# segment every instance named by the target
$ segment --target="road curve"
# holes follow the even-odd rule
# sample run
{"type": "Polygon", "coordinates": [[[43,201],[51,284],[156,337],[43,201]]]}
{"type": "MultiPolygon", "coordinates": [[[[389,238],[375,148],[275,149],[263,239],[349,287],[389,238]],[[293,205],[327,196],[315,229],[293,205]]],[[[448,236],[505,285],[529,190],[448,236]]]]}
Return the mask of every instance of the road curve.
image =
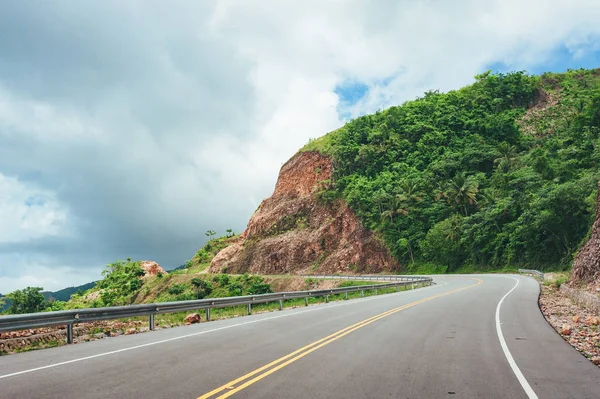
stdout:
{"type": "Polygon", "coordinates": [[[0,398],[143,398],[416,398],[600,398],[600,370],[569,345],[546,323],[537,306],[538,283],[530,277],[491,275],[434,276],[435,285],[422,289],[207,323],[0,357],[0,398]]]}

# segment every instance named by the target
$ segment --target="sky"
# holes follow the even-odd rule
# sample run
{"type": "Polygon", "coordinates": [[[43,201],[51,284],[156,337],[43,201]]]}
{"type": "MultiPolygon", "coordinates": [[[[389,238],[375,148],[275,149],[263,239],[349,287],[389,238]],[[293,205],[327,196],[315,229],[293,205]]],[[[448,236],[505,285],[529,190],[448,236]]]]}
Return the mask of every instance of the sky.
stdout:
{"type": "Polygon", "coordinates": [[[5,293],[31,285],[53,290],[96,280],[107,263],[124,258],[155,260],[168,270],[185,263],[206,241],[205,231],[211,229],[222,235],[229,227],[239,234],[262,200],[272,194],[280,167],[305,143],[343,125],[349,119],[410,100],[429,90],[448,91],[472,83],[474,76],[489,69],[502,72],[521,70],[538,73],[600,66],[600,3],[596,0],[497,0],[477,1],[324,0],[158,1],[150,0],[50,1],[38,2],[0,1],[0,292],[5,293]]]}

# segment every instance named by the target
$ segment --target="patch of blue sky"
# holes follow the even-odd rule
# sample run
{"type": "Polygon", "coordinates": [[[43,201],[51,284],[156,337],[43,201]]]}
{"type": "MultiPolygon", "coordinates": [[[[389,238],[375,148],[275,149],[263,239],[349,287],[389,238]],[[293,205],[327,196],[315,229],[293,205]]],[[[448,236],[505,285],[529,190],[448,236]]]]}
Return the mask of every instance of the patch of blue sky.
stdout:
{"type": "Polygon", "coordinates": [[[29,196],[24,202],[24,203],[27,207],[42,206],[46,203],[45,199],[39,196],[29,196]]]}
{"type": "Polygon", "coordinates": [[[334,92],[338,95],[340,102],[347,106],[355,104],[367,95],[369,91],[369,86],[363,82],[353,81],[346,81],[341,84],[335,87],[334,92]]]}
{"type": "Polygon", "coordinates": [[[334,89],[334,93],[338,94],[339,101],[337,109],[338,115],[342,120],[349,120],[352,116],[350,108],[357,104],[367,96],[371,87],[385,87],[394,79],[395,74],[381,79],[376,79],[370,82],[365,82],[349,79],[338,85],[334,89]]]}
{"type": "Polygon", "coordinates": [[[509,64],[502,62],[491,63],[486,69],[490,69],[494,72],[499,72],[504,73],[519,70],[527,70],[527,72],[538,75],[547,72],[553,72],[558,73],[565,72],[570,69],[574,70],[582,68],[587,69],[600,68],[600,45],[592,45],[579,47],[576,51],[569,49],[566,45],[562,45],[556,48],[548,59],[538,64],[526,68],[520,67],[515,64],[509,64]]]}
{"type": "Polygon", "coordinates": [[[346,121],[350,119],[352,115],[351,116],[350,108],[356,104],[368,94],[369,90],[369,86],[365,83],[353,80],[346,80],[334,88],[334,93],[338,96],[339,100],[337,108],[338,117],[342,120],[346,121]]]}

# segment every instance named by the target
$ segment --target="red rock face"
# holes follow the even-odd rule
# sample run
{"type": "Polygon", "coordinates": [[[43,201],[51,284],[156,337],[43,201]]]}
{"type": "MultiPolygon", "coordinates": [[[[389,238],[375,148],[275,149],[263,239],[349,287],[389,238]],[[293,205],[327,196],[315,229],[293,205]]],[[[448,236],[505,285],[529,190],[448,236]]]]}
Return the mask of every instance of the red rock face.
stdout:
{"type": "Polygon", "coordinates": [[[263,201],[249,222],[247,228],[237,241],[217,254],[211,263],[210,272],[281,274],[286,273],[297,274],[323,272],[371,273],[400,270],[400,265],[389,254],[384,244],[370,231],[364,228],[358,219],[342,200],[325,203],[317,199],[316,191],[332,177],[331,159],[316,152],[297,153],[282,168],[273,195],[263,201]]]}
{"type": "Polygon", "coordinates": [[[597,201],[597,211],[596,220],[593,226],[591,238],[578,253],[574,260],[570,281],[572,283],[578,284],[581,283],[600,286],[600,181],[599,183],[597,201]]]}
{"type": "Polygon", "coordinates": [[[167,273],[157,262],[151,261],[140,261],[140,267],[144,270],[145,274],[144,277],[153,276],[157,275],[158,273],[167,274],[167,273]]]}

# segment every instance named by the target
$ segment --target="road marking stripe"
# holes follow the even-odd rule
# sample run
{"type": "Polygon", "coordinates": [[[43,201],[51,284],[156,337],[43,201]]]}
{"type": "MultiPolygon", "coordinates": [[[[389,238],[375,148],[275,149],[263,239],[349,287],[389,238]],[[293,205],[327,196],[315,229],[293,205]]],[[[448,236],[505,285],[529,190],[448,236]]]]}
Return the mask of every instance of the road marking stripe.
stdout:
{"type": "MultiPolygon", "coordinates": [[[[377,317],[381,315],[375,315],[370,318],[349,326],[326,337],[320,339],[293,352],[267,364],[251,372],[205,394],[200,397],[199,399],[207,398],[216,394],[226,389],[233,389],[234,385],[255,375],[291,357],[320,343],[336,336],[350,329],[377,317]]],[[[383,313],[391,312],[391,310],[383,313]]]]}
{"type": "MultiPolygon", "coordinates": [[[[340,306],[344,306],[352,304],[356,305],[356,302],[352,303],[349,301],[335,304],[322,304],[326,306],[319,306],[312,309],[308,309],[292,312],[285,314],[263,318],[256,320],[247,321],[212,329],[161,340],[97,354],[43,366],[2,375],[0,375],[0,379],[7,378],[29,373],[70,364],[78,362],[97,358],[137,349],[183,339],[245,325],[257,323],[265,321],[272,320],[304,313],[329,309],[340,306]]],[[[350,301],[369,302],[367,301],[382,299],[387,297],[387,295],[380,295],[371,297],[354,299],[350,301]]],[[[439,288],[442,285],[436,285],[418,289],[418,291],[439,288]]],[[[401,295],[411,291],[402,291],[395,293],[387,294],[389,295],[401,295]]]]}
{"type": "Polygon", "coordinates": [[[506,343],[502,330],[500,320],[500,312],[501,306],[506,297],[512,293],[516,289],[519,284],[519,280],[513,277],[507,277],[516,281],[514,287],[505,294],[498,303],[495,314],[496,330],[501,346],[505,356],[506,357],[511,368],[527,395],[529,399],[538,399],[538,397],[522,373],[515,361],[506,343]]]}
{"type": "Polygon", "coordinates": [[[392,314],[434,299],[461,291],[482,284],[484,280],[476,279],[477,283],[472,285],[418,300],[387,311],[347,327],[337,332],[301,348],[291,353],[273,361],[247,374],[225,384],[197,398],[200,399],[208,399],[223,391],[229,390],[217,398],[224,399],[255,383],[288,365],[302,358],[312,352],[351,333],[352,332],[392,314]],[[233,387],[237,384],[261,372],[266,371],[237,387],[233,387]]]}

